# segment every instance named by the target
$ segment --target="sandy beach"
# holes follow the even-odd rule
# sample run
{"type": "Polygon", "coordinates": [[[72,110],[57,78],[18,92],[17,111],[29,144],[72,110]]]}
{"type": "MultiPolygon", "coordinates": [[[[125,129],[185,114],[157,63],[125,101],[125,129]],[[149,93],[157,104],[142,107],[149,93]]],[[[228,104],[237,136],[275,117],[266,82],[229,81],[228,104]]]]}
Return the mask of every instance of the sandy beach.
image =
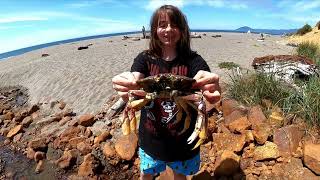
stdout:
{"type": "MultiPolygon", "coordinates": [[[[128,71],[134,58],[140,52],[148,47],[149,40],[145,39],[134,41],[130,39],[122,40],[122,36],[111,37],[89,40],[59,45],[37,50],[17,56],[8,58],[4,60],[0,60],[0,87],[19,85],[29,88],[30,102],[32,104],[49,100],[62,100],[68,104],[77,113],[93,113],[101,109],[108,97],[114,93],[111,83],[112,77],[124,71],[128,71]],[[77,48],[81,46],[86,46],[92,44],[88,49],[78,50],[77,48]],[[50,54],[46,57],[41,57],[43,54],[50,54]]],[[[257,34],[229,33],[207,33],[203,36],[204,33],[199,33],[203,38],[196,38],[192,39],[192,49],[198,52],[208,63],[212,71],[220,75],[222,82],[226,80],[229,72],[218,67],[218,64],[222,62],[234,62],[244,68],[252,69],[251,64],[254,57],[259,57],[267,55],[290,54],[294,53],[294,48],[277,42],[282,41],[280,36],[267,36],[264,42],[256,40],[261,36],[257,34]],[[222,36],[217,38],[211,37],[218,34],[222,36]]],[[[139,34],[129,36],[141,36],[139,34]]]]}

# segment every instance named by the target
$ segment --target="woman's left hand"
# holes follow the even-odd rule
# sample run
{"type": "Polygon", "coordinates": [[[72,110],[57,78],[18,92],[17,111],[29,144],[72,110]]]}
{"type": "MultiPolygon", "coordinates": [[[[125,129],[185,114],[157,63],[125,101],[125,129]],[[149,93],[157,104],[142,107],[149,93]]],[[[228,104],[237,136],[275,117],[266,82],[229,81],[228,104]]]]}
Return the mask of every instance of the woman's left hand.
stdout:
{"type": "Polygon", "coordinates": [[[213,104],[219,101],[221,97],[220,94],[221,89],[219,85],[219,76],[216,74],[206,71],[201,70],[192,78],[196,80],[196,82],[193,87],[193,88],[197,88],[201,90],[202,90],[202,92],[207,101],[213,104]]]}

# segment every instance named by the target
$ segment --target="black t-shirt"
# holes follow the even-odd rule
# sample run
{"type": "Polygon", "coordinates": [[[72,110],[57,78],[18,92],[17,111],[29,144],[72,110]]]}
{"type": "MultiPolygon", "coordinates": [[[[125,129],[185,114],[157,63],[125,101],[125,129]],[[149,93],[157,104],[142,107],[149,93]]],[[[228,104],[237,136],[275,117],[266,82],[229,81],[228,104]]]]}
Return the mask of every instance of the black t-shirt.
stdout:
{"type": "MultiPolygon", "coordinates": [[[[157,98],[141,110],[141,117],[139,127],[139,145],[147,154],[156,159],[170,162],[190,159],[199,153],[199,147],[194,150],[192,150],[197,140],[193,143],[191,145],[187,144],[187,140],[194,130],[196,119],[197,111],[189,107],[189,111],[191,112],[191,121],[189,129],[182,134],[179,135],[184,126],[184,120],[186,116],[184,112],[182,120],[178,123],[174,123],[176,119],[175,115],[177,114],[178,109],[174,101],[167,99],[161,99],[157,98]]],[[[139,72],[145,75],[145,77],[151,76],[163,73],[170,73],[189,77],[193,78],[199,70],[211,71],[205,60],[199,55],[194,53],[188,58],[184,58],[178,55],[173,61],[166,61],[160,58],[156,58],[150,55],[146,52],[141,52],[134,60],[134,62],[131,68],[131,72],[139,72]]]]}

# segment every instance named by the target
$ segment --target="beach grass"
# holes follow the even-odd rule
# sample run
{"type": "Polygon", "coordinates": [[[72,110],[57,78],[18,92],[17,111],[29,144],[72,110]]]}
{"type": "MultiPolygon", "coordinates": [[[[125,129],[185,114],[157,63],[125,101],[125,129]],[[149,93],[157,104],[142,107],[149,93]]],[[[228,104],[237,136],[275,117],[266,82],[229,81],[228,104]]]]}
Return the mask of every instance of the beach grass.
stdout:
{"type": "Polygon", "coordinates": [[[297,54],[303,56],[313,59],[315,62],[316,63],[320,63],[320,62],[318,62],[320,59],[320,52],[319,48],[317,44],[312,42],[303,42],[299,44],[296,50],[297,54]]]}
{"type": "Polygon", "coordinates": [[[228,69],[228,70],[239,67],[241,66],[233,62],[222,62],[218,64],[218,67],[221,69],[228,69]]]}
{"type": "MultiPolygon", "coordinates": [[[[263,104],[263,100],[270,100],[274,106],[280,107],[286,115],[293,114],[304,119],[308,124],[313,125],[320,125],[320,78],[315,76],[310,78],[309,80],[299,84],[300,88],[295,88],[286,83],[280,81],[275,79],[273,75],[268,75],[261,73],[250,73],[248,72],[241,75],[233,74],[231,76],[231,81],[228,87],[227,92],[227,96],[236,100],[240,102],[245,105],[252,106],[258,104],[263,104]]],[[[265,113],[268,109],[264,109],[265,113]]]]}

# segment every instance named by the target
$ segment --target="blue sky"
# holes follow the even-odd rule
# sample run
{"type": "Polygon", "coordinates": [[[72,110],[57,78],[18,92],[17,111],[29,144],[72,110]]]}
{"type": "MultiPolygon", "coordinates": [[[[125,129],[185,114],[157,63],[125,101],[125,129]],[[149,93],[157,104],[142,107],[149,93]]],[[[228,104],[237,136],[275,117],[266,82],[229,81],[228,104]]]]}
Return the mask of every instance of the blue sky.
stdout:
{"type": "Polygon", "coordinates": [[[306,22],[313,26],[320,20],[320,0],[212,0],[0,0],[0,53],[31,46],[55,41],[87,36],[118,32],[139,31],[143,24],[149,30],[149,21],[153,11],[162,4],[170,4],[178,6],[186,15],[191,29],[235,29],[245,25],[254,28],[285,29],[302,27],[306,22]]]}

